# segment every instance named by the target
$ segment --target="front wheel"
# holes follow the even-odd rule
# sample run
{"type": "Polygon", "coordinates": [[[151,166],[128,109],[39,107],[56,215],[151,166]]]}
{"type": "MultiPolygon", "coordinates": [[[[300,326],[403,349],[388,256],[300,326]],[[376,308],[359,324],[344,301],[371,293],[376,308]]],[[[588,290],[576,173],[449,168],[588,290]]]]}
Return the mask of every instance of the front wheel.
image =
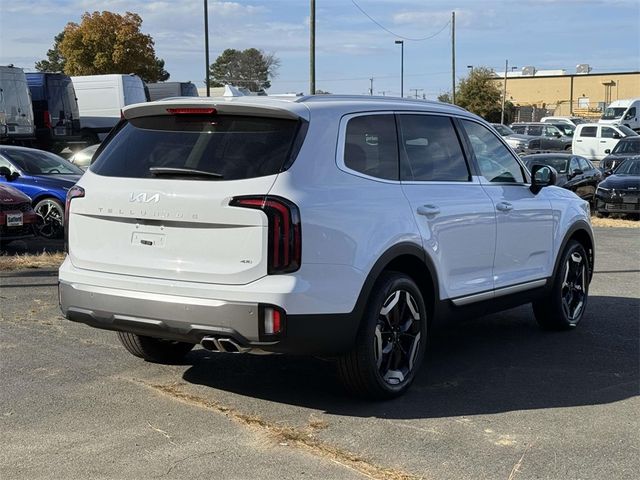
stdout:
{"type": "Polygon", "coordinates": [[[542,328],[550,330],[564,330],[576,327],[582,318],[587,305],[589,282],[589,262],[587,253],[583,245],[572,239],[568,244],[562,256],[560,266],[553,282],[550,293],[547,297],[533,303],[534,314],[538,323],[542,328]]]}
{"type": "Polygon", "coordinates": [[[183,359],[185,355],[193,349],[194,344],[182,342],[166,340],[124,332],[117,332],[120,341],[127,351],[135,356],[154,363],[171,364],[176,363],[183,359]]]}
{"type": "Polygon", "coordinates": [[[38,202],[34,208],[35,213],[40,216],[42,220],[37,227],[37,233],[41,236],[50,239],[62,237],[64,229],[64,208],[60,202],[52,198],[47,198],[38,202]]]}
{"type": "Polygon", "coordinates": [[[385,272],[377,282],[372,292],[353,350],[338,359],[338,372],[343,383],[350,392],[363,397],[380,399],[397,397],[405,392],[413,381],[423,359],[427,338],[427,316],[425,304],[421,291],[411,278],[401,273],[385,272]]]}

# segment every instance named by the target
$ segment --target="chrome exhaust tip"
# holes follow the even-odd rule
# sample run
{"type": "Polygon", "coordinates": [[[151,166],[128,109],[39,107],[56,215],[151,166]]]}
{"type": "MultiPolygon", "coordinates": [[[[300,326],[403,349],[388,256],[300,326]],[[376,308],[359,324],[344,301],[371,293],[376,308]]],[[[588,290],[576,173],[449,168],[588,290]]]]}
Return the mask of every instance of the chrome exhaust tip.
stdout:
{"type": "Polygon", "coordinates": [[[204,349],[214,352],[220,352],[224,351],[220,346],[216,337],[207,336],[202,339],[200,343],[204,349]]]}
{"type": "Polygon", "coordinates": [[[220,338],[210,336],[206,336],[200,342],[203,348],[212,352],[239,353],[246,353],[252,350],[251,348],[242,346],[232,339],[224,337],[220,338]]]}

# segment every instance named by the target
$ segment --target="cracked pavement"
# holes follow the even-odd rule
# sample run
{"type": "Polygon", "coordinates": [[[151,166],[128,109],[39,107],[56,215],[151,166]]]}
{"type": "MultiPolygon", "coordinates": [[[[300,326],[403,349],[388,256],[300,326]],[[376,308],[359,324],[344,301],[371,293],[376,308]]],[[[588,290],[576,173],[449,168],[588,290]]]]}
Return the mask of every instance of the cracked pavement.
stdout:
{"type": "Polygon", "coordinates": [[[180,366],[151,365],[126,353],[113,334],[63,320],[57,308],[56,272],[44,270],[2,273],[0,283],[0,479],[96,478],[127,479],[206,477],[230,479],[264,478],[357,479],[559,479],[635,479],[640,468],[640,256],[640,237],[635,229],[596,229],[597,260],[586,318],[576,332],[550,333],[539,331],[528,306],[444,328],[433,335],[426,364],[409,394],[392,402],[368,403],[348,397],[339,386],[331,362],[306,357],[218,355],[196,348],[180,366]]]}

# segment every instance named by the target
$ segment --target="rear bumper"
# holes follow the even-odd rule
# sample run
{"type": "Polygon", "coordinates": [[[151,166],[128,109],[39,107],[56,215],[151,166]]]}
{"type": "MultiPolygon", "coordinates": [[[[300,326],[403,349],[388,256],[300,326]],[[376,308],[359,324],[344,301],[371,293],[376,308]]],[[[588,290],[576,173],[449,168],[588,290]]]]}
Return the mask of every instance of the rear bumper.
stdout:
{"type": "MultiPolygon", "coordinates": [[[[179,282],[171,282],[171,291],[161,292],[156,285],[155,292],[143,291],[139,284],[114,286],[97,276],[97,272],[80,271],[71,266],[68,258],[60,269],[59,300],[62,312],[67,319],[98,328],[199,344],[205,336],[232,338],[241,347],[258,349],[270,352],[330,356],[345,352],[354,344],[359,324],[359,316],[353,313],[327,313],[313,314],[299,313],[298,302],[303,302],[308,306],[314,303],[308,291],[274,292],[273,284],[263,288],[271,292],[267,295],[259,291],[258,286],[252,285],[253,294],[248,290],[248,286],[238,286],[233,290],[243,290],[242,298],[253,301],[241,301],[229,291],[199,292],[199,296],[194,296],[194,291],[180,291],[179,282]],[[286,314],[284,332],[278,337],[261,335],[261,306],[270,305],[283,309],[286,314]]],[[[147,284],[155,281],[147,278],[147,284]]]]}

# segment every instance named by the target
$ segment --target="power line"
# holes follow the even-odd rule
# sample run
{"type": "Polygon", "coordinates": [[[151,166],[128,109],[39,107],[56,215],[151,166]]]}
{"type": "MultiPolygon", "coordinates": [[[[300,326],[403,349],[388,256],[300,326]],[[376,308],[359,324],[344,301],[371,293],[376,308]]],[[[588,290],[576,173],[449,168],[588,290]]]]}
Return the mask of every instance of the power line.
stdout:
{"type": "Polygon", "coordinates": [[[405,37],[394,32],[390,30],[370,16],[364,9],[357,4],[355,0],[351,0],[354,6],[371,21],[379,27],[388,33],[398,38],[410,41],[424,41],[433,38],[442,32],[452,22],[448,21],[443,27],[435,33],[431,35],[425,37],[419,38],[415,38],[405,37]]]}

